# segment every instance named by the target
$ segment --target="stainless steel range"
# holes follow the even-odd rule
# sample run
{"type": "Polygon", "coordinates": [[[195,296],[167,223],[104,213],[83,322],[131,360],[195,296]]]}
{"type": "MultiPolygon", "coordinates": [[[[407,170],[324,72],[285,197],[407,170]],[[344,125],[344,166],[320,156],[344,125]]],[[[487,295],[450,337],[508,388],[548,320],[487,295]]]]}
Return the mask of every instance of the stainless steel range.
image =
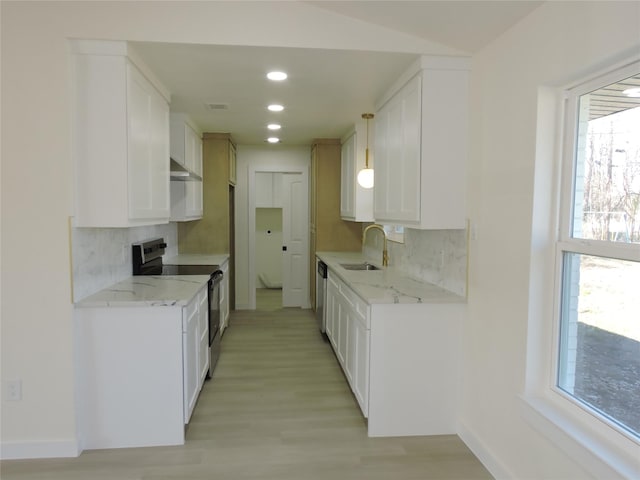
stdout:
{"type": "Polygon", "coordinates": [[[208,283],[208,296],[209,314],[208,318],[210,366],[207,378],[211,378],[213,372],[218,360],[220,353],[220,284],[223,278],[223,274],[218,265],[163,265],[163,257],[167,245],[162,237],[156,239],[132,244],[132,261],[133,275],[151,275],[155,276],[172,275],[209,275],[210,279],[208,283]]]}

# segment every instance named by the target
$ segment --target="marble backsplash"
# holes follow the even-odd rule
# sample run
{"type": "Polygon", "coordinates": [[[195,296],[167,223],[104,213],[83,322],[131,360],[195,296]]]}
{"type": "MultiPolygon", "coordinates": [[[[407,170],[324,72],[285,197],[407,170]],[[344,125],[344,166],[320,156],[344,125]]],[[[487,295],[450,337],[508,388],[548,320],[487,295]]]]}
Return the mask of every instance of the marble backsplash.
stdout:
{"type": "Polygon", "coordinates": [[[177,255],[177,227],[175,223],[170,224],[128,228],[73,228],[72,234],[73,290],[74,298],[76,302],[100,290],[131,276],[132,268],[131,244],[137,242],[162,236],[168,244],[167,252],[169,256],[177,255]]]}
{"type": "MultiPolygon", "coordinates": [[[[466,230],[417,230],[404,228],[404,243],[388,242],[389,264],[407,273],[409,277],[434,284],[454,293],[465,296],[467,284],[467,239],[466,230]]],[[[379,234],[370,232],[363,252],[367,258],[376,263],[380,263],[382,246],[379,234]]]]}

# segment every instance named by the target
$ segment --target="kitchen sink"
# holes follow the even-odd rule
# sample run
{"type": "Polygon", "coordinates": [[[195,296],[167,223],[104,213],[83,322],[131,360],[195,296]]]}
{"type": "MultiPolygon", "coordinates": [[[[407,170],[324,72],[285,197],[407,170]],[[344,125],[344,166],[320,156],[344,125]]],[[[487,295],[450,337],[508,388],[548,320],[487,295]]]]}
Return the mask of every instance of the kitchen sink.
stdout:
{"type": "Polygon", "coordinates": [[[376,266],[372,264],[365,262],[366,263],[346,264],[348,263],[342,264],[339,265],[347,270],[351,270],[368,271],[379,270],[379,267],[376,266]]]}

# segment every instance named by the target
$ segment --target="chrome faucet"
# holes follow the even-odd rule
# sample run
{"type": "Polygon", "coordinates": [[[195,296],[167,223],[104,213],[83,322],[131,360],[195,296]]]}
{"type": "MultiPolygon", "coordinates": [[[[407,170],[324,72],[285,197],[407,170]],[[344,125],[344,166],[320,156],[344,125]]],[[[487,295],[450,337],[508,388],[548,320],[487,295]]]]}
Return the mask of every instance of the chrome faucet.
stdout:
{"type": "Polygon", "coordinates": [[[363,232],[362,241],[362,245],[364,246],[366,239],[367,232],[371,229],[377,229],[381,231],[384,239],[382,257],[382,265],[386,267],[388,263],[387,236],[385,230],[381,225],[377,224],[371,224],[366,227],[363,232]]]}

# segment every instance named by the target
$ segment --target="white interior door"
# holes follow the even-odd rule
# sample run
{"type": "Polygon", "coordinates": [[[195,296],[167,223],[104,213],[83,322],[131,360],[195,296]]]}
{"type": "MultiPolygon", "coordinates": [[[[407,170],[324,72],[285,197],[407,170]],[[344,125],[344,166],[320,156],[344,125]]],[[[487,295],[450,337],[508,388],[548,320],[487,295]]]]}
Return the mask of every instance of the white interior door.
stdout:
{"type": "Polygon", "coordinates": [[[283,175],[282,184],[283,223],[282,227],[283,241],[283,247],[282,302],[284,307],[305,306],[308,264],[307,260],[308,234],[305,213],[308,209],[307,188],[305,176],[301,174],[289,173],[283,175]]]}

